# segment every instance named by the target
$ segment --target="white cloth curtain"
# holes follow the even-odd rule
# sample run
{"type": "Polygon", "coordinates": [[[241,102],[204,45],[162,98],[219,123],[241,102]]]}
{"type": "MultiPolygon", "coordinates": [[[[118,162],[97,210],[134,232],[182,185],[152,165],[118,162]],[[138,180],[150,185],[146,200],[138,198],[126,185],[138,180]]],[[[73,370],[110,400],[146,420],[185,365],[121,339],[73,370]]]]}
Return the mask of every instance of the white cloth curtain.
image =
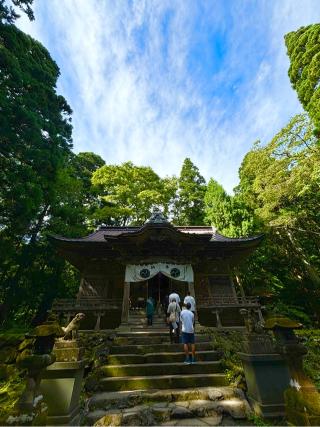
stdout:
{"type": "Polygon", "coordinates": [[[194,281],[194,276],[192,266],[189,264],[183,264],[161,263],[153,263],[155,264],[132,265],[127,265],[125,275],[125,282],[137,282],[150,279],[160,272],[166,276],[173,279],[181,281],[192,282],[194,281]]]}

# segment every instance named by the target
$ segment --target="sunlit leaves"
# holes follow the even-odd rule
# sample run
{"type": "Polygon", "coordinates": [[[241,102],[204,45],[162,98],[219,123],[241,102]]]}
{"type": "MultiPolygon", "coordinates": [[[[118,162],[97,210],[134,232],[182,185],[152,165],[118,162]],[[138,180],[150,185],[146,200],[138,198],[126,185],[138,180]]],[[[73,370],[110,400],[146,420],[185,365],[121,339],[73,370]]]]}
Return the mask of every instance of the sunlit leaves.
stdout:
{"type": "Polygon", "coordinates": [[[93,175],[92,180],[95,190],[99,196],[101,201],[101,205],[95,212],[93,216],[98,219],[108,224],[128,225],[131,224],[143,224],[150,217],[153,206],[160,206],[167,214],[170,201],[174,195],[174,186],[167,177],[163,180],[149,167],[136,166],[131,162],[127,162],[120,165],[106,165],[97,170],[93,175]]]}
{"type": "Polygon", "coordinates": [[[290,62],[289,75],[293,88],[297,91],[298,97],[305,110],[309,113],[310,117],[317,128],[319,134],[320,120],[320,24],[314,24],[302,28],[296,31],[288,33],[285,37],[285,41],[290,62]]]}

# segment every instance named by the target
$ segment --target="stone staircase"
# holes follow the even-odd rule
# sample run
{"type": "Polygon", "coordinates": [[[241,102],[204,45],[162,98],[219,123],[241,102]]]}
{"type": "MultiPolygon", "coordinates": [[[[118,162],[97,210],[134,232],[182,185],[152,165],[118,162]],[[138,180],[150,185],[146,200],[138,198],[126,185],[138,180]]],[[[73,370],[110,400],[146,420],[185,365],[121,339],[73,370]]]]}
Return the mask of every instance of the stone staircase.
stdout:
{"type": "Polygon", "coordinates": [[[134,311],[130,311],[129,315],[129,319],[128,321],[129,327],[132,332],[136,331],[139,332],[145,331],[164,332],[168,332],[167,326],[165,322],[165,315],[161,313],[155,313],[153,317],[153,325],[148,327],[145,312],[141,310],[136,310],[134,311]]]}
{"type": "Polygon", "coordinates": [[[160,315],[155,317],[153,326],[147,327],[142,313],[135,313],[129,320],[130,331],[118,333],[108,357],[108,364],[99,369],[98,386],[94,395],[88,400],[86,420],[87,425],[160,425],[219,425],[224,418],[223,425],[228,425],[226,418],[244,419],[249,408],[241,391],[228,387],[226,378],[221,368],[220,355],[214,348],[209,336],[204,334],[196,334],[196,364],[185,365],[182,344],[170,344],[168,328],[160,315]]]}

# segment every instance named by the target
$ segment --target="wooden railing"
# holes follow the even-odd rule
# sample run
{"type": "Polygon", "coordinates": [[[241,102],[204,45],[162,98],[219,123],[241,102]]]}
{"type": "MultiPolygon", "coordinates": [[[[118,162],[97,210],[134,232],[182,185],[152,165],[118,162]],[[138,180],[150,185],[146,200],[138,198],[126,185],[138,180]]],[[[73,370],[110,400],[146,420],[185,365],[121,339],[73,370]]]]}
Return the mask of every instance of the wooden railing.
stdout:
{"type": "Polygon", "coordinates": [[[260,305],[257,297],[239,297],[231,295],[229,296],[221,296],[202,298],[197,298],[197,308],[214,307],[256,307],[260,305]]]}
{"type": "Polygon", "coordinates": [[[82,298],[78,300],[74,299],[58,299],[54,300],[52,307],[52,311],[63,313],[61,312],[95,311],[94,312],[100,311],[104,311],[112,309],[121,309],[122,305],[122,299],[107,299],[92,297],[88,298],[82,298]]]}

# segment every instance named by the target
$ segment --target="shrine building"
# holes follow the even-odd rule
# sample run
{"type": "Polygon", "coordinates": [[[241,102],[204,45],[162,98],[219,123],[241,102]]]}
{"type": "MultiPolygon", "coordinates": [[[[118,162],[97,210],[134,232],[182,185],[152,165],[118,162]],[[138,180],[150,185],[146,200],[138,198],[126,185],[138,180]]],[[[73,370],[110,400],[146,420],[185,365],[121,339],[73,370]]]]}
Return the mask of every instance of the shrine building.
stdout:
{"type": "Polygon", "coordinates": [[[156,209],[149,220],[143,226],[102,226],[90,235],[80,238],[69,238],[58,236],[51,237],[52,242],[60,255],[81,272],[81,281],[76,299],[60,299],[54,301],[53,310],[69,318],[80,311],[86,314],[84,329],[111,329],[129,324],[130,312],[145,307],[146,299],[151,296],[156,301],[158,311],[162,307],[166,296],[173,291],[177,292],[182,300],[188,290],[194,295],[200,324],[220,328],[230,328],[242,326],[243,322],[238,309],[245,308],[253,308],[261,318],[260,306],[256,297],[246,297],[240,283],[234,283],[235,271],[238,265],[256,249],[263,237],[231,238],[225,237],[209,226],[174,226],[156,209]]]}

